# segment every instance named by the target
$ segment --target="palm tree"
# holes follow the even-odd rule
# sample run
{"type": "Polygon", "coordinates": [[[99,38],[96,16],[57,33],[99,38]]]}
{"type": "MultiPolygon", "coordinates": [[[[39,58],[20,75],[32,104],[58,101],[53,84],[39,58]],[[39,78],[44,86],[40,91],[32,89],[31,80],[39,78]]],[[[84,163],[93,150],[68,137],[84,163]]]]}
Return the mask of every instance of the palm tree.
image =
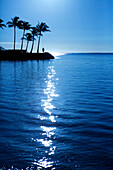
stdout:
{"type": "Polygon", "coordinates": [[[18,21],[19,19],[19,17],[15,16],[15,17],[10,19],[13,20],[8,22],[7,21],[8,27],[14,27],[14,49],[15,51],[15,47],[16,37],[16,27],[20,28],[21,30],[22,26],[22,21],[18,21]]]}
{"type": "Polygon", "coordinates": [[[23,39],[27,40],[26,48],[26,52],[27,52],[29,41],[33,41],[33,37],[31,33],[26,33],[28,34],[24,34],[24,38],[23,39]]]}
{"type": "Polygon", "coordinates": [[[39,49],[40,41],[40,37],[42,36],[42,32],[51,31],[47,28],[50,28],[45,24],[47,23],[42,22],[40,23],[38,23],[36,27],[38,32],[39,38],[38,40],[37,53],[39,53],[39,49]]]}
{"type": "Polygon", "coordinates": [[[0,19],[0,28],[4,29],[2,28],[5,27],[7,26],[1,22],[4,22],[2,21],[4,20],[0,19]]]}
{"type": "Polygon", "coordinates": [[[31,32],[33,37],[33,40],[31,49],[30,53],[32,53],[34,45],[35,36],[39,35],[38,34],[37,29],[36,27],[30,27],[32,28],[31,32]]]}
{"type": "Polygon", "coordinates": [[[25,30],[29,30],[31,25],[30,26],[29,22],[23,21],[22,24],[23,34],[21,46],[21,51],[23,47],[23,43],[25,32],[25,30]]]}

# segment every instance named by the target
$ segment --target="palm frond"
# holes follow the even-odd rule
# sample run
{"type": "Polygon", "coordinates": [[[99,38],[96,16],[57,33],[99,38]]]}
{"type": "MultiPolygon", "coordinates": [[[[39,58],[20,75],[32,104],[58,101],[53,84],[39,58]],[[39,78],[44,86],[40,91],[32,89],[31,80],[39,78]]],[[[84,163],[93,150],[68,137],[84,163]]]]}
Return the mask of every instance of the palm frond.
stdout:
{"type": "Polygon", "coordinates": [[[6,25],[4,24],[0,24],[0,26],[6,27],[6,25]]]}
{"type": "Polygon", "coordinates": [[[5,24],[13,24],[11,23],[13,22],[9,21],[5,24]]]}
{"type": "Polygon", "coordinates": [[[13,25],[8,25],[8,27],[13,27],[13,25]]]}
{"type": "Polygon", "coordinates": [[[23,28],[26,30],[29,30],[31,26],[32,25],[28,23],[30,22],[25,22],[24,20],[23,24],[23,28]]]}
{"type": "Polygon", "coordinates": [[[7,26],[1,22],[4,22],[2,21],[4,20],[0,19],[0,28],[4,29],[2,28],[5,27],[7,26]]]}
{"type": "Polygon", "coordinates": [[[19,17],[15,16],[13,20],[16,21],[18,21],[19,17]]]}
{"type": "Polygon", "coordinates": [[[36,39],[32,37],[34,36],[30,33],[26,33],[24,36],[24,39],[30,41],[32,41],[36,39]]]}
{"type": "Polygon", "coordinates": [[[18,24],[16,24],[19,29],[23,29],[23,21],[21,20],[16,23],[18,24]]]}
{"type": "Polygon", "coordinates": [[[14,18],[11,18],[13,25],[17,26],[18,21],[19,17],[15,16],[14,18]]]}
{"type": "Polygon", "coordinates": [[[0,23],[4,22],[2,21],[4,20],[0,19],[0,23]]]}
{"type": "Polygon", "coordinates": [[[0,28],[2,28],[3,30],[3,28],[0,24],[0,28]]]}
{"type": "Polygon", "coordinates": [[[50,32],[49,28],[48,30],[49,26],[45,24],[47,23],[42,22],[40,23],[39,23],[38,21],[37,27],[36,25],[37,29],[40,33],[40,35],[42,31],[43,32],[49,31],[50,32]]]}

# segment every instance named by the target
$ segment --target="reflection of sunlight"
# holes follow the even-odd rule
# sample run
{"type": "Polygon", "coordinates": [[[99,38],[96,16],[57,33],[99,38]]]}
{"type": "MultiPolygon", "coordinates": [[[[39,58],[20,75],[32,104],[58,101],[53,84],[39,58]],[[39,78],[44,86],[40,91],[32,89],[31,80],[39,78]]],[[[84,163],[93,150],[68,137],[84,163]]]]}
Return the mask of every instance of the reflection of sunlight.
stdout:
{"type": "MultiPolygon", "coordinates": [[[[46,79],[43,80],[45,80],[46,88],[44,90],[44,97],[41,101],[42,103],[41,107],[42,106],[46,114],[46,116],[38,115],[38,117],[41,121],[46,120],[52,123],[52,126],[53,126],[56,121],[55,118],[58,116],[55,116],[53,112],[55,107],[53,102],[55,97],[56,97],[60,96],[54,92],[56,92],[56,88],[55,85],[58,78],[55,78],[56,73],[53,66],[49,66],[48,69],[48,74],[46,79]]],[[[42,136],[40,138],[34,139],[32,137],[32,139],[34,142],[38,142],[46,148],[45,151],[45,153],[49,156],[55,154],[56,146],[53,146],[53,142],[52,140],[56,138],[55,135],[55,133],[56,127],[48,127],[42,125],[42,126],[39,127],[42,129],[42,136]]],[[[54,162],[49,160],[51,160],[51,156],[49,159],[45,157],[41,158],[43,159],[37,160],[39,161],[34,160],[34,164],[38,165],[39,166],[44,168],[48,168],[52,167],[54,162]]]]}
{"type": "MultiPolygon", "coordinates": [[[[55,83],[53,82],[52,81],[54,77],[54,76],[56,73],[53,66],[49,66],[48,68],[49,70],[47,78],[48,76],[48,82],[46,79],[45,82],[47,84],[47,88],[45,89],[44,90],[44,94],[47,95],[47,99],[46,100],[42,99],[41,101],[43,102],[42,106],[44,107],[44,111],[50,115],[51,115],[51,111],[49,111],[53,109],[56,107],[52,105],[51,102],[53,99],[53,97],[57,97],[60,95],[56,94],[55,93],[55,83]]],[[[55,122],[53,118],[51,120],[51,116],[49,119],[53,122],[55,122]]],[[[58,79],[59,78],[54,79],[57,81],[58,79]]]]}
{"type": "Polygon", "coordinates": [[[56,147],[55,146],[50,148],[50,152],[49,155],[53,155],[55,151],[56,147]]]}
{"type": "Polygon", "coordinates": [[[53,99],[49,99],[47,100],[43,100],[41,101],[45,103],[41,106],[44,106],[44,111],[50,115],[51,115],[51,112],[48,110],[51,109],[56,108],[50,103],[49,102],[53,99]]]}
{"type": "Polygon", "coordinates": [[[49,118],[52,122],[56,122],[54,118],[54,116],[50,116],[49,118]]]}
{"type": "Polygon", "coordinates": [[[40,127],[44,130],[43,131],[49,132],[52,131],[56,129],[56,127],[49,127],[42,126],[40,127]]]}
{"type": "Polygon", "coordinates": [[[51,161],[49,161],[46,157],[42,157],[44,158],[40,159],[37,163],[35,159],[34,161],[34,164],[44,168],[48,168],[53,166],[51,165],[55,162],[51,161]]]}
{"type": "Polygon", "coordinates": [[[41,126],[41,127],[45,133],[41,134],[44,135],[45,135],[50,138],[52,137],[50,136],[53,136],[55,134],[54,131],[56,128],[57,127],[49,127],[41,126]]]}
{"type": "Polygon", "coordinates": [[[43,116],[38,115],[38,118],[41,120],[46,120],[48,118],[43,116]]]}
{"type": "Polygon", "coordinates": [[[51,53],[56,59],[56,55],[57,56],[65,55],[66,53],[61,52],[63,53],[55,52],[51,52],[51,53]]]}
{"type": "Polygon", "coordinates": [[[60,95],[52,93],[49,95],[53,97],[58,97],[60,95]]]}
{"type": "Polygon", "coordinates": [[[55,75],[48,75],[48,78],[51,78],[55,75]]]}
{"type": "Polygon", "coordinates": [[[51,112],[45,107],[44,106],[44,111],[50,115],[51,115],[51,112]]]}
{"type": "Polygon", "coordinates": [[[42,139],[37,139],[37,142],[41,142],[45,147],[49,147],[52,143],[52,141],[50,140],[44,139],[46,140],[42,139]]]}

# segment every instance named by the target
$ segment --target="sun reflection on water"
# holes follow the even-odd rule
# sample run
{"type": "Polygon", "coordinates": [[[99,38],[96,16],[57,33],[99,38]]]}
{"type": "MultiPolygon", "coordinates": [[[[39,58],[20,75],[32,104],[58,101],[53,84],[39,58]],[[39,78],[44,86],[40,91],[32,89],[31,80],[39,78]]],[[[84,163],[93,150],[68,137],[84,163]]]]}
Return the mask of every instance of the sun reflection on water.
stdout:
{"type": "Polygon", "coordinates": [[[40,159],[37,163],[35,159],[34,161],[34,165],[36,165],[42,167],[47,168],[51,167],[54,162],[53,161],[49,161],[46,157],[42,157],[44,158],[40,159]]]}
{"type": "Polygon", "coordinates": [[[39,115],[38,114],[38,118],[42,121],[45,120],[52,123],[52,127],[48,126],[50,127],[45,126],[42,122],[42,126],[39,127],[42,129],[42,136],[41,138],[33,139],[32,140],[41,144],[44,148],[46,156],[44,154],[43,157],[41,159],[37,160],[35,158],[34,163],[34,165],[37,165],[38,167],[47,168],[52,167],[54,163],[54,162],[50,156],[55,154],[56,146],[54,146],[55,135],[55,131],[56,129],[55,124],[57,116],[55,116],[53,112],[55,107],[53,103],[53,100],[54,98],[59,96],[60,95],[56,94],[56,86],[55,88],[56,83],[58,80],[59,79],[54,77],[56,77],[55,75],[56,73],[54,69],[54,66],[48,66],[48,73],[46,79],[43,80],[45,80],[46,88],[45,87],[43,91],[44,93],[44,98],[41,100],[42,104],[41,106],[43,107],[45,114],[46,112],[45,116],[39,115]]]}

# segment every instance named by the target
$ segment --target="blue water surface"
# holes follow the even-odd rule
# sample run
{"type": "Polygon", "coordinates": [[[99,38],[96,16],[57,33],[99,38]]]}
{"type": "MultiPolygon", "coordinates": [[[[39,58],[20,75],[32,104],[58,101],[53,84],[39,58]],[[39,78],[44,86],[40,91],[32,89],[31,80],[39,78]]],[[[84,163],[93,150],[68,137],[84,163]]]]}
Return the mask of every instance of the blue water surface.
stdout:
{"type": "Polygon", "coordinates": [[[78,169],[83,170],[113,170],[113,55],[105,54],[75,54],[71,55],[60,56],[56,60],[39,61],[15,61],[17,62],[3,61],[0,62],[0,169],[49,169],[74,170],[78,169]]]}

